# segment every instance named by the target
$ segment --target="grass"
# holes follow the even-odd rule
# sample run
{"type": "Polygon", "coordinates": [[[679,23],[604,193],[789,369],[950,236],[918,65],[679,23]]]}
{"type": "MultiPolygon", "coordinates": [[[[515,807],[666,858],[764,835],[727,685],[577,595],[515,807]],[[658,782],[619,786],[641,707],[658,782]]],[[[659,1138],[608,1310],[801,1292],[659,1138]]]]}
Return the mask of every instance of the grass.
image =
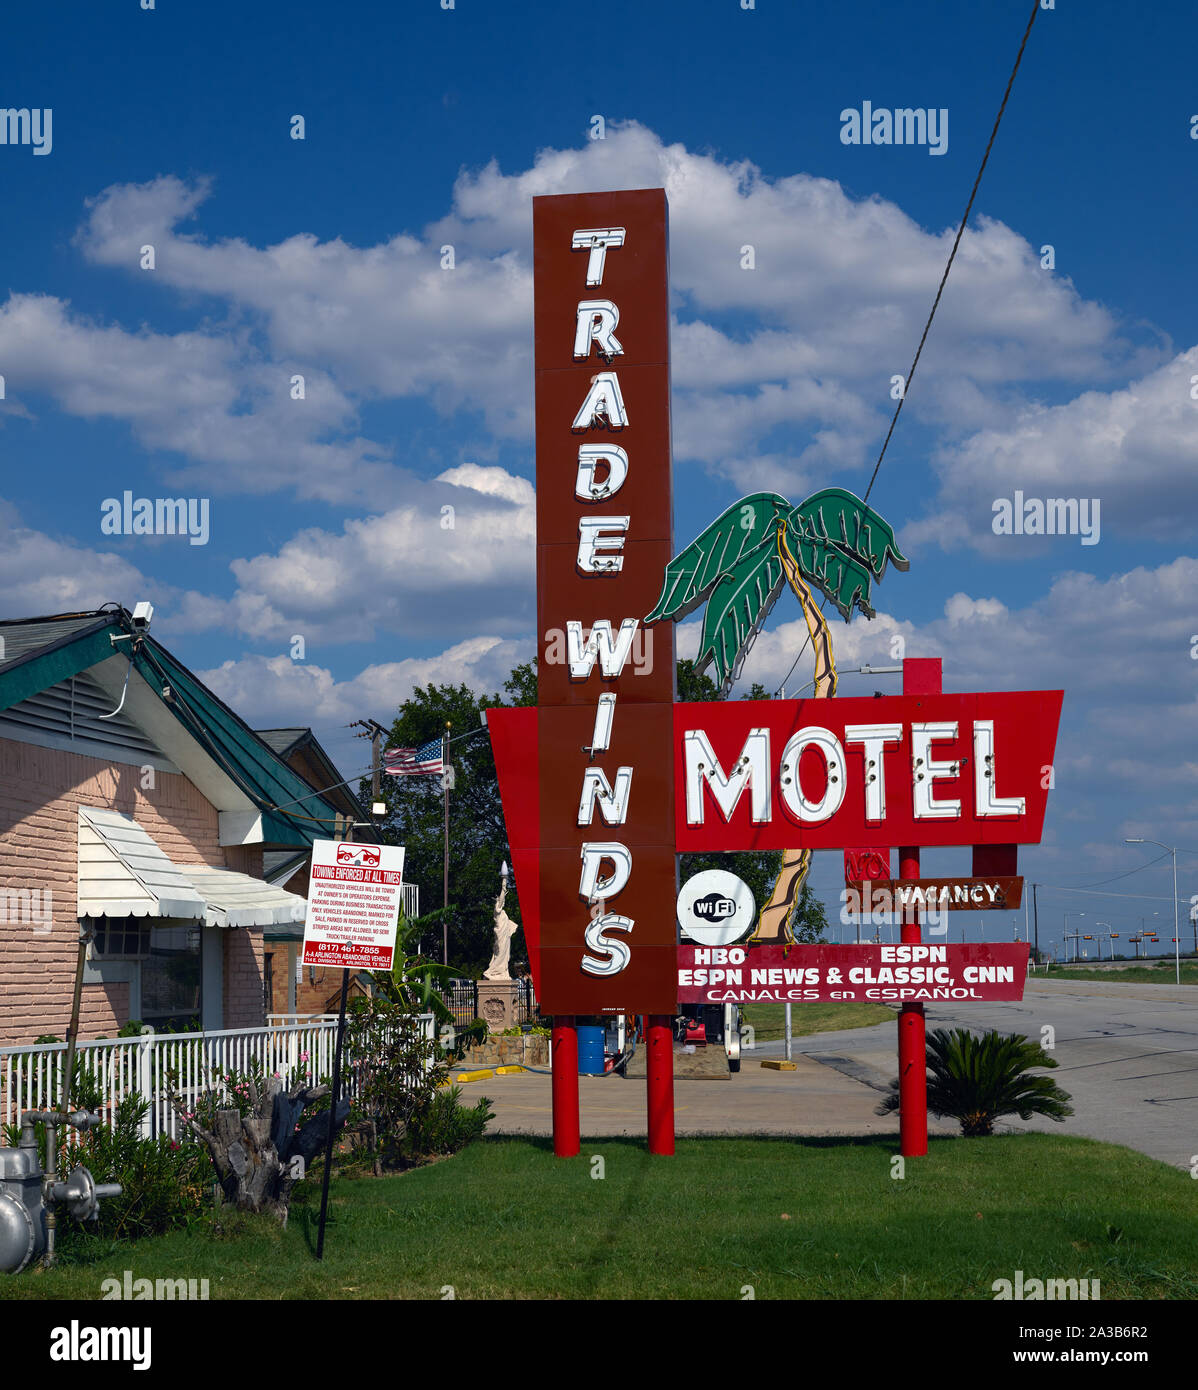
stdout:
{"type": "MultiPolygon", "coordinates": [[[[1048,979],[1067,979],[1106,982],[1119,982],[1165,984],[1175,984],[1177,980],[1175,962],[1170,958],[1165,965],[1150,966],[1146,965],[1139,966],[1129,965],[1125,968],[1100,970],[1074,967],[1052,968],[1047,973],[1040,973],[1028,978],[1037,980],[1048,979]]],[[[1182,960],[1180,971],[1180,983],[1184,985],[1198,985],[1198,963],[1182,960]]]]}
{"type": "Polygon", "coordinates": [[[285,1231],[269,1218],[230,1218],[225,1234],[213,1237],[208,1221],[189,1232],[90,1252],[88,1261],[0,1280],[0,1298],[98,1298],[103,1278],[208,1278],[212,1299],[440,1299],[450,1287],[457,1299],[740,1299],[747,1284],[758,1299],[989,1299],[998,1278],[1098,1278],[1103,1298],[1193,1299],[1198,1296],[1197,1185],[1186,1173],[1123,1148],[1068,1136],[1021,1134],[982,1139],[932,1139],[928,1157],[907,1161],[905,1179],[893,1178],[894,1138],[801,1140],[735,1138],[680,1140],[675,1158],[651,1157],[638,1140],[585,1141],[580,1158],[556,1160],[546,1139],[484,1139],[452,1159],[385,1180],[335,1180],[323,1264],[312,1258],[319,1193],[309,1184],[285,1231]]]}
{"type": "MultiPolygon", "coordinates": [[[[894,1011],[883,1005],[853,1002],[798,1003],[792,1006],[792,1034],[796,1037],[822,1032],[865,1027],[894,1019],[894,1011]]],[[[754,1028],[756,1042],[781,1039],[784,1035],[785,1005],[780,1003],[750,1003],[742,1006],[744,1022],[754,1028]]]]}

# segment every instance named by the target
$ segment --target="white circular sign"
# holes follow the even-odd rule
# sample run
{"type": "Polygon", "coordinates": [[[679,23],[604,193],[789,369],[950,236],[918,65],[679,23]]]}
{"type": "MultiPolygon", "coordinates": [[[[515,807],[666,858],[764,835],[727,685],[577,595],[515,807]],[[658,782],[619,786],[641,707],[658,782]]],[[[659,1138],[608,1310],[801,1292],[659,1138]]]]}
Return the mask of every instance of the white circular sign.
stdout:
{"type": "Polygon", "coordinates": [[[677,901],[677,914],[684,936],[704,946],[721,946],[737,941],[753,924],[756,911],[755,901],[747,884],[734,874],[723,870],[705,870],[691,877],[682,887],[677,901]]]}

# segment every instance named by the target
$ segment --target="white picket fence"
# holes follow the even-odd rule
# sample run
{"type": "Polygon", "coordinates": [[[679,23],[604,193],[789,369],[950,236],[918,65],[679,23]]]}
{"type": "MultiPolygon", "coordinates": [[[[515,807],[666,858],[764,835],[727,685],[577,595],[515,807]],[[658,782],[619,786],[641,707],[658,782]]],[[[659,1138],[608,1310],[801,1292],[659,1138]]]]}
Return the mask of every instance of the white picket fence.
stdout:
{"type": "MultiPolygon", "coordinates": [[[[221,1030],[190,1034],[146,1034],[136,1037],[78,1043],[77,1053],[82,1073],[103,1095],[102,1117],[109,1121],[119,1100],[135,1092],[151,1102],[141,1128],[144,1136],[166,1135],[173,1139],[180,1138],[178,1120],[169,1101],[169,1077],[174,1074],[176,1092],[191,1101],[232,1072],[245,1073],[256,1063],[268,1077],[277,1071],[293,1081],[313,1084],[332,1075],[336,1033],[336,1020],[322,1019],[253,1029],[221,1030]]],[[[0,1048],[0,1124],[18,1124],[22,1111],[52,1107],[60,1095],[67,1044],[58,1043],[0,1048]]],[[[343,1059],[342,1095],[354,1097],[355,1073],[349,1057],[343,1059]]],[[[433,1014],[419,1015],[415,1021],[422,1037],[435,1038],[433,1014]]]]}

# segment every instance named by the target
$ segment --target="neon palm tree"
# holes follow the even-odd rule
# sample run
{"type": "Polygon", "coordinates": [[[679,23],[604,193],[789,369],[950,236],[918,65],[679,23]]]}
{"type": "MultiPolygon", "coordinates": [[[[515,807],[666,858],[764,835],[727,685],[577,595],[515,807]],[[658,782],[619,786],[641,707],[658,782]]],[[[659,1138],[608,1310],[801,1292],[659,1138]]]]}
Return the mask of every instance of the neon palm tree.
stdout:
{"type": "MultiPolygon", "coordinates": [[[[786,584],[800,603],[815,653],[814,696],[821,699],[835,694],[837,679],[830,629],[812,594],[814,588],[835,605],[847,623],[855,609],[872,619],[871,582],[883,578],[888,561],[905,572],[910,562],[899,552],[891,526],[854,494],[836,487],[818,491],[796,507],[776,492],[757,492],[734,504],[667,565],[662,593],[645,622],[680,621],[706,601],[696,667],[698,673],[712,665],[723,697],[740,675],[746,655],[786,584]]],[[[753,941],[792,942],[791,922],[811,860],[810,850],[787,850],[770,898],[760,913],[753,941]]]]}

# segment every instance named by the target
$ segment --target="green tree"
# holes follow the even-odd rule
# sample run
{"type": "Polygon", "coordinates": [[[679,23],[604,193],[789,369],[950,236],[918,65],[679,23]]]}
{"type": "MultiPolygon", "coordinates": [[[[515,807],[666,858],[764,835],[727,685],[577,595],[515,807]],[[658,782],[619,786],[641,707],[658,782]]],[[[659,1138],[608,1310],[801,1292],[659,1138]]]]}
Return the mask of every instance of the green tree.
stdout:
{"type": "Polygon", "coordinates": [[[537,661],[534,657],[530,662],[522,663],[516,666],[504,684],[504,689],[509,697],[508,703],[514,706],[536,706],[538,693],[537,676],[537,661]]]}
{"type": "Polygon", "coordinates": [[[828,925],[825,907],[822,901],[816,897],[808,881],[804,880],[800,893],[800,897],[792,918],[792,927],[796,942],[812,944],[826,941],[825,935],[828,925]]]}
{"type": "MultiPolygon", "coordinates": [[[[466,684],[418,687],[400,706],[385,744],[389,747],[414,747],[443,735],[450,721],[445,776],[384,777],[384,800],[388,808],[383,824],[384,842],[405,846],[405,878],[419,886],[425,912],[442,907],[444,783],[449,778],[449,962],[458,972],[478,975],[490,959],[493,930],[492,905],[501,885],[501,864],[509,854],[492,750],[481,717],[483,710],[506,703],[499,694],[477,696],[466,684]]],[[[426,937],[425,945],[435,959],[441,955],[438,930],[426,937]]],[[[517,966],[524,948],[522,935],[514,942],[513,961],[517,966]]],[[[368,782],[362,782],[362,794],[369,797],[368,782]]],[[[510,883],[509,904],[517,889],[510,883]]]]}

